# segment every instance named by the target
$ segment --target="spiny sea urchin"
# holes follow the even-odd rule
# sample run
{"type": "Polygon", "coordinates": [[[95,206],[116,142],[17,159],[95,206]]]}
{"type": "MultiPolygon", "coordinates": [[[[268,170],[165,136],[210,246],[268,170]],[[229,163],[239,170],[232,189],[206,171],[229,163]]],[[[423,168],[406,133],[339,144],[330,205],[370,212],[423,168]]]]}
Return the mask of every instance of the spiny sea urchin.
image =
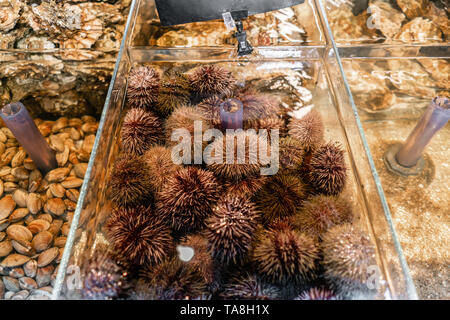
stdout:
{"type": "Polygon", "coordinates": [[[158,143],[162,137],[162,127],[158,118],[151,113],[138,108],[132,108],[126,114],[121,131],[121,146],[123,151],[135,155],[141,155],[153,145],[158,143]]]}
{"type": "Polygon", "coordinates": [[[191,82],[192,89],[196,95],[202,99],[212,95],[219,95],[223,97],[231,95],[234,88],[235,82],[231,72],[217,65],[204,65],[193,70],[189,77],[191,82]]]}
{"type": "Polygon", "coordinates": [[[294,218],[294,225],[301,231],[307,233],[313,237],[320,238],[323,234],[325,232],[332,227],[338,225],[352,222],[353,216],[350,204],[345,199],[334,196],[317,195],[305,202],[301,210],[294,218]]]}
{"type": "Polygon", "coordinates": [[[329,282],[333,290],[339,293],[348,294],[352,291],[357,290],[368,291],[367,281],[371,274],[369,267],[376,266],[375,255],[375,250],[369,236],[362,231],[350,224],[343,224],[332,228],[325,233],[321,245],[323,256],[322,264],[325,270],[324,276],[329,282]]]}
{"type": "Polygon", "coordinates": [[[227,194],[232,194],[244,197],[251,197],[263,187],[267,181],[267,176],[257,176],[253,177],[246,178],[240,181],[228,181],[224,183],[225,190],[227,194]]]}
{"type": "Polygon", "coordinates": [[[344,188],[347,176],[344,156],[344,152],[339,144],[328,143],[318,149],[314,152],[310,161],[308,177],[309,183],[317,192],[329,195],[338,195],[344,188]]]}
{"type": "Polygon", "coordinates": [[[160,81],[160,77],[157,71],[147,66],[140,66],[138,67],[134,67],[130,72],[128,80],[127,98],[129,103],[134,107],[143,108],[149,108],[157,99],[158,92],[160,81]]]}
{"type": "Polygon", "coordinates": [[[141,273],[141,277],[145,280],[155,299],[162,300],[186,300],[195,299],[204,295],[207,293],[206,283],[197,270],[191,267],[177,258],[172,258],[164,261],[161,264],[152,266],[145,266],[141,273]]]}
{"type": "Polygon", "coordinates": [[[170,73],[163,78],[158,95],[158,99],[156,107],[157,111],[162,117],[166,117],[170,115],[176,108],[190,103],[190,84],[189,80],[187,76],[183,74],[178,72],[173,72],[175,73],[170,73]]]}
{"type": "Polygon", "coordinates": [[[211,154],[206,156],[204,160],[207,164],[207,168],[226,181],[241,181],[247,178],[255,177],[259,175],[260,167],[259,159],[258,155],[259,151],[259,136],[253,132],[237,131],[234,133],[227,133],[221,138],[217,138],[211,145],[211,154]]]}
{"type": "Polygon", "coordinates": [[[243,277],[233,278],[231,282],[227,285],[226,285],[224,290],[221,294],[222,297],[226,299],[232,299],[255,300],[273,300],[279,298],[280,294],[279,289],[273,285],[264,281],[254,274],[250,274],[243,277]]]}
{"type": "Polygon", "coordinates": [[[217,260],[224,263],[236,263],[242,260],[250,249],[258,223],[259,214],[255,209],[253,204],[244,198],[232,195],[228,195],[215,206],[213,214],[207,221],[206,236],[209,242],[213,257],[217,260]]]}
{"type": "Polygon", "coordinates": [[[185,241],[181,242],[180,246],[190,248],[193,250],[193,254],[192,258],[188,261],[185,262],[191,267],[198,271],[201,276],[202,276],[206,283],[211,284],[214,280],[214,264],[211,253],[208,246],[208,240],[204,237],[200,235],[189,235],[185,241]]]}
{"type": "Polygon", "coordinates": [[[140,157],[121,156],[115,161],[109,182],[111,201],[118,206],[130,206],[144,204],[152,198],[151,187],[148,177],[148,169],[144,160],[140,157]]]}
{"type": "Polygon", "coordinates": [[[287,169],[294,170],[298,169],[302,163],[305,151],[301,143],[293,138],[289,136],[280,139],[279,146],[279,159],[280,165],[283,169],[287,169]]]}
{"type": "Polygon", "coordinates": [[[162,190],[158,192],[156,205],[159,213],[168,220],[171,225],[175,230],[188,232],[193,231],[204,226],[204,219],[210,215],[213,206],[219,197],[219,185],[212,173],[196,167],[185,167],[173,173],[165,184],[162,190]]]}
{"type": "Polygon", "coordinates": [[[106,224],[107,236],[116,251],[121,252],[126,259],[132,263],[138,265],[159,263],[169,256],[174,252],[174,243],[169,229],[163,221],[152,212],[152,209],[141,206],[130,208],[122,208],[113,211],[108,219],[106,224]]]}
{"type": "Polygon", "coordinates": [[[337,296],[330,290],[328,290],[324,288],[319,288],[315,287],[301,293],[298,297],[294,298],[294,300],[337,300],[337,296]]]}
{"type": "Polygon", "coordinates": [[[319,249],[313,239],[305,234],[302,234],[290,229],[283,228],[271,230],[266,232],[261,241],[254,250],[253,257],[259,272],[270,280],[277,283],[286,283],[291,282],[298,283],[306,279],[310,279],[315,277],[316,262],[319,257],[319,249]]]}
{"type": "Polygon", "coordinates": [[[324,128],[322,120],[320,114],[316,109],[313,109],[302,118],[300,119],[295,118],[291,118],[288,124],[288,134],[302,144],[306,151],[312,150],[318,147],[322,143],[324,136],[324,128]]]}
{"type": "Polygon", "coordinates": [[[147,165],[149,172],[149,181],[155,191],[160,191],[170,175],[177,170],[181,168],[181,166],[174,164],[171,155],[171,151],[169,148],[162,146],[154,146],[147,151],[144,156],[144,159],[147,165]]]}
{"type": "Polygon", "coordinates": [[[202,134],[209,128],[209,123],[205,119],[201,111],[194,107],[186,106],[182,106],[175,109],[174,111],[166,121],[165,124],[166,139],[166,143],[169,145],[177,144],[180,141],[172,141],[172,134],[178,129],[187,130],[193,141],[196,126],[195,128],[196,123],[202,134]]]}
{"type": "Polygon", "coordinates": [[[264,223],[267,224],[278,218],[283,218],[291,216],[300,208],[302,203],[306,198],[304,185],[299,177],[295,175],[283,173],[276,174],[278,175],[270,177],[264,186],[255,196],[255,201],[257,208],[261,211],[264,223]]]}
{"type": "Polygon", "coordinates": [[[107,247],[100,245],[94,251],[88,261],[84,271],[84,277],[82,293],[83,299],[94,300],[109,300],[118,298],[122,293],[127,281],[127,273],[115,260],[110,253],[107,247]]]}

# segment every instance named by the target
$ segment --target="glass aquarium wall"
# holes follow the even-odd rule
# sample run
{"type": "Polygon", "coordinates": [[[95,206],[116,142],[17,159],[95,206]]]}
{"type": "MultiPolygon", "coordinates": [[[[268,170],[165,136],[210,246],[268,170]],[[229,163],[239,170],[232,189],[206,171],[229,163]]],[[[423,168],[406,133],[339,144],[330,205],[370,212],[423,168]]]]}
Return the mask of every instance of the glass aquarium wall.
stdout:
{"type": "Polygon", "coordinates": [[[407,56],[408,50],[387,49],[381,50],[365,50],[366,56],[355,57],[357,51],[348,49],[342,50],[344,68],[363,126],[372,155],[382,183],[393,219],[394,224],[420,298],[425,299],[448,299],[448,266],[449,262],[448,249],[448,200],[450,195],[448,182],[449,134],[448,123],[433,136],[422,156],[424,167],[413,175],[403,176],[390,170],[386,160],[386,153],[397,145],[403,145],[424,114],[435,96],[448,97],[448,73],[450,62],[447,48],[420,48],[419,54],[407,56]]]}

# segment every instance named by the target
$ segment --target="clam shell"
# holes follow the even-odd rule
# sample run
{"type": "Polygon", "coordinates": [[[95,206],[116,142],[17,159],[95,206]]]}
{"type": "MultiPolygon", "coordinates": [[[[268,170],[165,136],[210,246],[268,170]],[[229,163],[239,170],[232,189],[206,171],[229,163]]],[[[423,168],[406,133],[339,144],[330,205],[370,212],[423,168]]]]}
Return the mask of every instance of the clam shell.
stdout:
{"type": "Polygon", "coordinates": [[[20,243],[27,242],[28,240],[28,242],[32,240],[33,236],[30,230],[29,231],[26,227],[19,225],[12,225],[7,228],[6,232],[9,238],[16,241],[20,243]]]}
{"type": "Polygon", "coordinates": [[[59,252],[58,248],[54,247],[49,249],[48,249],[41,253],[38,258],[38,267],[44,267],[48,265],[54,261],[58,256],[59,254],[59,252]]]}
{"type": "Polygon", "coordinates": [[[37,251],[35,252],[40,252],[45,250],[48,249],[51,244],[53,240],[53,236],[50,232],[46,231],[42,231],[35,235],[31,243],[33,249],[37,251]]]}
{"type": "Polygon", "coordinates": [[[31,259],[30,257],[19,254],[10,254],[0,263],[0,267],[1,266],[5,268],[9,268],[21,266],[26,263],[31,259]]]}
{"type": "Polygon", "coordinates": [[[37,219],[33,221],[28,225],[28,229],[34,234],[36,234],[40,232],[47,231],[50,227],[50,222],[47,221],[43,219],[37,219]]]}

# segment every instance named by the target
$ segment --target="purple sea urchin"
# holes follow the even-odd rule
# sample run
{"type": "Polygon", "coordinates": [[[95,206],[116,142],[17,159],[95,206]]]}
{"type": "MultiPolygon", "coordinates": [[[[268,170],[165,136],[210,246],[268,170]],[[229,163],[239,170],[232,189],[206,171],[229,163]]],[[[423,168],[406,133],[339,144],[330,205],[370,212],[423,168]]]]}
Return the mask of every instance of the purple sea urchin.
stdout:
{"type": "Polygon", "coordinates": [[[324,136],[324,128],[322,120],[320,114],[317,110],[313,109],[308,113],[301,119],[291,118],[288,124],[288,134],[293,138],[297,140],[304,147],[307,152],[316,148],[322,143],[324,136]]]}
{"type": "Polygon", "coordinates": [[[169,148],[162,146],[154,146],[147,151],[144,156],[144,159],[147,165],[149,172],[149,181],[155,191],[160,191],[170,175],[177,170],[181,168],[181,166],[174,164],[171,155],[171,151],[169,148]]]}
{"type": "Polygon", "coordinates": [[[302,209],[294,218],[294,223],[299,230],[308,234],[314,237],[320,238],[322,234],[332,227],[338,225],[352,222],[353,216],[351,208],[348,202],[341,198],[333,196],[318,195],[313,197],[304,203],[302,209]]]}
{"type": "Polygon", "coordinates": [[[224,263],[228,263],[232,262],[236,263],[242,260],[250,249],[254,234],[257,228],[259,215],[252,203],[244,198],[236,196],[228,195],[218,203],[214,209],[214,213],[207,221],[206,236],[209,242],[213,257],[219,261],[224,263]]]}
{"type": "Polygon", "coordinates": [[[321,245],[323,256],[322,264],[325,270],[325,278],[329,281],[331,286],[336,292],[348,294],[348,291],[357,290],[368,290],[366,283],[371,274],[368,269],[371,265],[376,265],[375,256],[375,249],[368,235],[350,224],[343,224],[332,228],[325,233],[321,245]]]}
{"type": "Polygon", "coordinates": [[[118,206],[130,206],[144,204],[152,197],[151,190],[151,185],[148,178],[148,169],[144,160],[140,157],[134,157],[122,156],[115,161],[109,182],[111,201],[118,206]]]}
{"type": "Polygon", "coordinates": [[[235,84],[235,80],[232,75],[229,71],[219,66],[215,65],[206,65],[197,68],[193,70],[189,77],[190,78],[192,90],[201,98],[204,98],[213,95],[219,95],[223,97],[231,95],[235,84]]]}
{"type": "Polygon", "coordinates": [[[163,300],[189,300],[204,296],[206,293],[206,283],[198,271],[176,258],[164,260],[161,264],[152,266],[146,266],[141,273],[142,278],[145,279],[145,283],[148,285],[147,289],[151,292],[154,299],[163,300]]]}
{"type": "Polygon", "coordinates": [[[302,203],[306,198],[305,191],[305,187],[298,176],[284,173],[280,173],[270,178],[264,186],[255,196],[255,201],[257,208],[261,211],[264,223],[268,224],[276,219],[288,217],[294,214],[300,207],[302,203]]]}
{"type": "Polygon", "coordinates": [[[315,287],[301,293],[298,297],[294,298],[294,300],[337,300],[336,296],[331,290],[327,290],[327,289],[315,287]]]}
{"type": "Polygon", "coordinates": [[[123,151],[135,155],[141,155],[153,145],[158,143],[162,137],[161,133],[162,129],[160,121],[151,113],[138,108],[132,108],[127,113],[124,120],[121,132],[121,146],[123,151]]]}
{"type": "Polygon", "coordinates": [[[113,258],[106,246],[100,246],[94,250],[92,257],[88,261],[84,271],[84,277],[82,293],[83,299],[94,300],[109,300],[118,298],[122,294],[124,286],[127,281],[127,272],[121,268],[113,258]]]}
{"type": "Polygon", "coordinates": [[[259,175],[260,167],[258,156],[259,137],[256,133],[239,131],[235,133],[228,133],[221,138],[216,139],[211,146],[211,159],[206,157],[205,162],[207,162],[207,168],[226,181],[232,181],[236,182],[259,175]],[[218,161],[215,161],[216,156],[218,161]],[[228,153],[230,157],[226,154],[228,153]]]}
{"type": "Polygon", "coordinates": [[[122,253],[125,258],[132,263],[138,265],[159,263],[174,252],[174,243],[169,229],[155,214],[150,208],[141,206],[132,208],[123,208],[113,211],[107,221],[106,229],[108,238],[113,245],[115,250],[122,253]]]}
{"type": "Polygon", "coordinates": [[[165,184],[162,190],[158,193],[156,205],[158,211],[163,217],[167,218],[174,229],[181,231],[192,231],[204,226],[204,219],[209,216],[212,211],[212,207],[219,197],[219,185],[212,173],[195,167],[185,167],[173,173],[165,184]]]}
{"type": "Polygon", "coordinates": [[[149,108],[149,106],[156,102],[157,98],[160,80],[160,77],[156,70],[146,66],[140,66],[132,69],[130,72],[128,80],[127,98],[129,103],[134,107],[145,108],[149,108]]]}
{"type": "Polygon", "coordinates": [[[272,281],[279,283],[296,282],[306,279],[314,278],[315,274],[316,262],[319,257],[319,250],[313,239],[308,236],[286,228],[270,230],[266,232],[261,241],[256,247],[253,254],[253,258],[260,273],[272,281]]]}
{"type": "Polygon", "coordinates": [[[344,152],[339,144],[334,144],[330,143],[318,148],[313,154],[309,166],[308,180],[310,185],[318,192],[328,195],[338,195],[343,189],[345,185],[347,175],[346,172],[346,168],[344,156],[344,152]]]}
{"type": "Polygon", "coordinates": [[[251,274],[241,278],[233,278],[231,282],[225,288],[221,296],[226,299],[232,299],[255,300],[273,300],[279,298],[280,294],[279,289],[271,284],[264,281],[254,274],[251,274]]]}
{"type": "Polygon", "coordinates": [[[187,77],[181,73],[175,72],[169,74],[163,78],[159,92],[158,97],[157,106],[156,104],[157,111],[161,116],[166,117],[170,115],[176,108],[186,105],[190,103],[190,83],[187,77]]]}

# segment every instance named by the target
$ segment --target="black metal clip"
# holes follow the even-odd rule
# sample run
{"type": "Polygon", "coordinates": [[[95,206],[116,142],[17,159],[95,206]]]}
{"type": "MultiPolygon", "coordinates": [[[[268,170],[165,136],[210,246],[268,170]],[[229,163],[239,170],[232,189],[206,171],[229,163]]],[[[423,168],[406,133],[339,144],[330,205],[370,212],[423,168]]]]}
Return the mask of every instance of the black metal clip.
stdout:
{"type": "Polygon", "coordinates": [[[235,34],[236,38],[238,42],[238,56],[242,56],[251,54],[253,52],[253,48],[247,39],[247,35],[246,32],[243,27],[242,19],[244,19],[248,17],[248,11],[246,10],[243,10],[239,11],[234,11],[230,13],[235,21],[237,31],[235,34]]]}

